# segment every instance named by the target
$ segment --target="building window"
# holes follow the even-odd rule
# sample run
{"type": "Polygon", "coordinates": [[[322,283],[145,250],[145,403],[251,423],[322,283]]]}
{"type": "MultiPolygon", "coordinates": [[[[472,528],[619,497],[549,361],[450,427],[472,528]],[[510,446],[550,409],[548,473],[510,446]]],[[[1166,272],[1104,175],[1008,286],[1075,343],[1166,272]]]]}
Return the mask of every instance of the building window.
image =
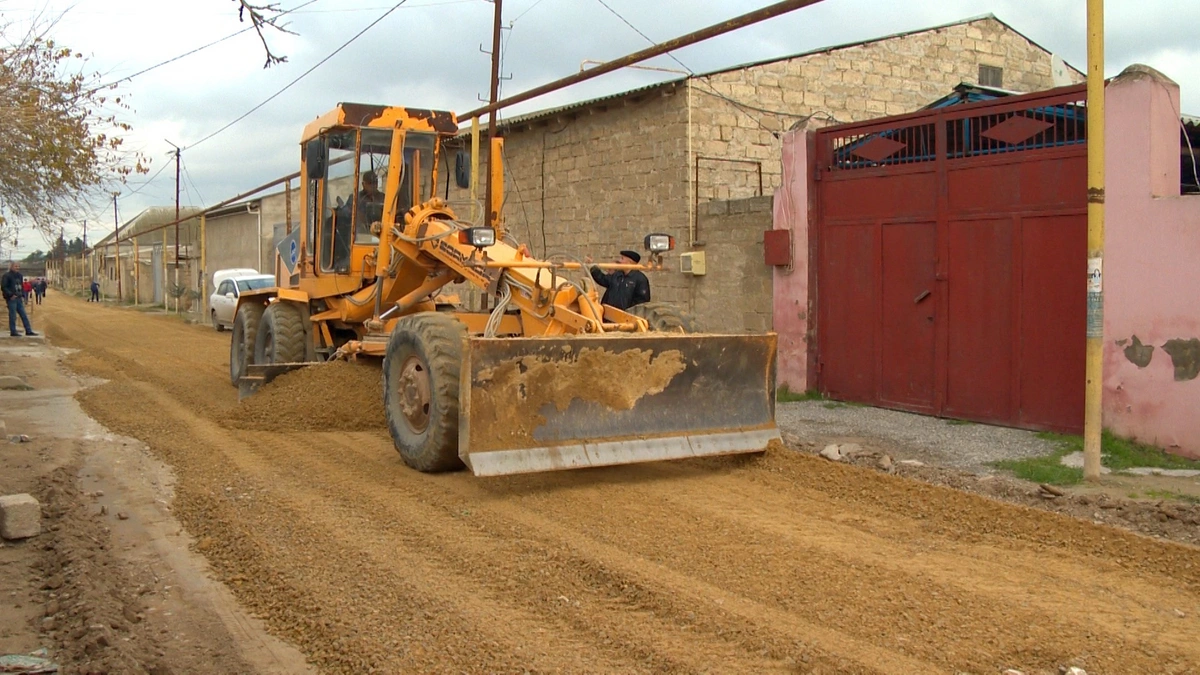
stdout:
{"type": "Polygon", "coordinates": [[[983,86],[1001,88],[1003,87],[1003,68],[994,66],[979,65],[979,84],[983,86]]]}

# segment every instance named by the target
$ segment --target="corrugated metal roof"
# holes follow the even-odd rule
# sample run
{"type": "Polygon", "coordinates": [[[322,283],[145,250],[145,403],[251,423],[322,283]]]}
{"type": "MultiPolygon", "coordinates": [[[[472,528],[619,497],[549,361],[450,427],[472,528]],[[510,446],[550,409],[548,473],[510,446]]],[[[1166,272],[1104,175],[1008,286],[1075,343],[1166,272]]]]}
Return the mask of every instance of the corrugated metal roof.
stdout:
{"type": "MultiPolygon", "coordinates": [[[[526,124],[539,119],[551,117],[578,110],[645,94],[666,87],[679,84],[690,79],[686,76],[671,79],[600,97],[577,102],[500,119],[498,125],[501,129],[512,126],[526,124]]],[[[455,137],[459,138],[469,136],[470,130],[469,126],[461,130],[455,137]]],[[[487,123],[480,123],[480,130],[487,130],[487,123]]]]}
{"type": "MultiPolygon", "coordinates": [[[[989,13],[943,24],[896,33],[860,41],[823,47],[807,51],[755,61],[663,81],[621,92],[502,119],[499,124],[501,128],[524,124],[534,121],[646,93],[660,88],[685,82],[692,78],[707,77],[723,73],[870,44],[987,20],[994,20],[1040,49],[1049,53],[1046,49],[993,14],[989,13]]],[[[981,90],[1000,92],[1006,94],[1016,93],[974,85],[981,90]]],[[[455,138],[469,137],[470,129],[462,129],[455,138]]],[[[486,129],[486,124],[481,124],[481,129],[486,129]]],[[[1081,72],[1068,64],[1075,72],[1081,72]]]]}

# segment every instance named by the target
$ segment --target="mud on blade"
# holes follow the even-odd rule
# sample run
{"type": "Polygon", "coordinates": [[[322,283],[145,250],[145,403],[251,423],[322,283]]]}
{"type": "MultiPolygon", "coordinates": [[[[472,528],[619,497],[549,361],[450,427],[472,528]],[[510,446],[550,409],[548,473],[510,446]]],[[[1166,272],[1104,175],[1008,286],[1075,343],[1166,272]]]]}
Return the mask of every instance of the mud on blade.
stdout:
{"type": "Polygon", "coordinates": [[[780,438],[774,419],[776,335],[624,335],[610,336],[573,336],[565,338],[469,338],[461,374],[459,455],[477,476],[498,475],[763,451],[770,440],[780,438]]]}

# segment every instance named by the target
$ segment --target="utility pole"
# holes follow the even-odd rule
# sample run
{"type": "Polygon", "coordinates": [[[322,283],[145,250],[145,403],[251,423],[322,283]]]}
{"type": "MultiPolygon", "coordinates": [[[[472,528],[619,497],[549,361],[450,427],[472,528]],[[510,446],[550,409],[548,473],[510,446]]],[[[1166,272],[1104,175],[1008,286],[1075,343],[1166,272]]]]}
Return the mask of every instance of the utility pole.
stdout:
{"type": "Polygon", "coordinates": [[[118,304],[123,303],[122,280],[121,255],[120,238],[120,227],[118,215],[118,209],[117,200],[120,192],[113,192],[113,201],[114,223],[115,229],[114,242],[116,246],[116,254],[115,258],[118,293],[118,304]]]}
{"type": "Polygon", "coordinates": [[[1105,153],[1104,0],[1087,0],[1087,135],[1088,157],[1087,211],[1088,225],[1086,356],[1084,438],[1084,478],[1090,481],[1099,481],[1101,472],[1103,370],[1103,291],[1102,284],[1104,243],[1105,153]]]}
{"type": "MultiPolygon", "coordinates": [[[[494,107],[489,111],[488,134],[488,173],[485,190],[485,198],[484,205],[486,217],[485,224],[493,227],[497,226],[500,214],[492,205],[494,168],[496,159],[492,154],[493,146],[492,139],[498,137],[496,123],[496,110],[494,107]]],[[[495,5],[491,59],[491,73],[489,106],[493,106],[498,100],[501,37],[502,0],[493,0],[495,5]]]]}
{"type": "Polygon", "coordinates": [[[175,222],[174,228],[175,238],[175,253],[176,269],[178,269],[179,259],[179,240],[180,242],[179,231],[180,197],[180,182],[181,148],[167,140],[168,144],[175,148],[174,157],[175,155],[175,222]]]}
{"type": "MultiPolygon", "coordinates": [[[[180,245],[179,216],[180,210],[180,176],[181,154],[182,149],[166,139],[166,142],[175,148],[175,222],[174,227],[175,245],[174,286],[179,287],[180,245]]],[[[179,313],[179,299],[177,296],[176,301],[176,313],[179,313]]]]}

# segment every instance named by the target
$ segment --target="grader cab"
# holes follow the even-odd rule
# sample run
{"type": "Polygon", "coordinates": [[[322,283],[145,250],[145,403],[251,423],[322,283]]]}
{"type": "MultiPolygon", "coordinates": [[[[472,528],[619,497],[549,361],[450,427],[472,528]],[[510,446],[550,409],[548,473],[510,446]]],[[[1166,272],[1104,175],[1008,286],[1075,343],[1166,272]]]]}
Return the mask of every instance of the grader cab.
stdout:
{"type": "MultiPolygon", "coordinates": [[[[687,319],[665,303],[648,303],[623,311],[603,304],[584,264],[563,256],[536,259],[502,227],[503,175],[499,160],[488,167],[496,179],[482,222],[464,222],[435,191],[443,141],[459,129],[453,113],[344,103],[307,126],[301,144],[300,226],[280,244],[275,288],[242,294],[234,317],[229,375],[243,396],[289,369],[335,359],[382,357],[383,403],[392,439],[406,464],[421,471],[447,471],[467,466],[477,475],[497,475],[759,451],[779,435],[774,422],[775,335],[687,334],[687,319]],[[465,282],[479,288],[491,307],[475,312],[437,299],[448,284],[465,282]]],[[[603,268],[659,269],[674,242],[667,234],[646,236],[646,265],[599,265],[603,268]]],[[[502,139],[492,139],[491,158],[500,159],[502,139]]]]}

